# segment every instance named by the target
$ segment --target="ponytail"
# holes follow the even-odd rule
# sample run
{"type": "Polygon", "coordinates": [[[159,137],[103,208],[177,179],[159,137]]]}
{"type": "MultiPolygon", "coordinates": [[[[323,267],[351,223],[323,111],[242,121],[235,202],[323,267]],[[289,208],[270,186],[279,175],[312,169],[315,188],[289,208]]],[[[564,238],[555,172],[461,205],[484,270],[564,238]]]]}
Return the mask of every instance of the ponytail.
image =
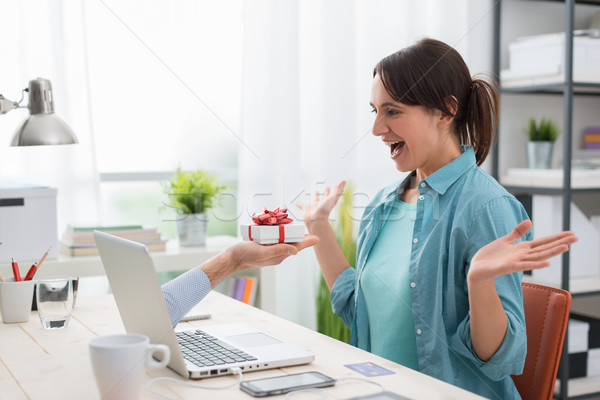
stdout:
{"type": "Polygon", "coordinates": [[[473,146],[477,163],[477,165],[481,165],[488,155],[495,141],[497,128],[499,103],[498,93],[494,85],[482,79],[474,78],[471,84],[465,111],[466,120],[463,127],[457,127],[457,130],[461,144],[467,144],[473,146]]]}

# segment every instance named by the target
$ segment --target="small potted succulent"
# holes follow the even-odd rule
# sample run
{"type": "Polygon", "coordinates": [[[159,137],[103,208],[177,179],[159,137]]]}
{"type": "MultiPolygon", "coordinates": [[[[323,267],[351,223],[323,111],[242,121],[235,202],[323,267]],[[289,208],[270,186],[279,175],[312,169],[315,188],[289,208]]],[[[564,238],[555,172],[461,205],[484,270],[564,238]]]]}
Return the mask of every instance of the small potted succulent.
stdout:
{"type": "Polygon", "coordinates": [[[164,192],[168,197],[168,206],[174,208],[178,216],[176,223],[180,246],[204,246],[206,242],[207,224],[207,210],[218,205],[218,195],[226,190],[227,186],[220,184],[215,177],[203,170],[199,170],[192,172],[183,172],[179,167],[164,186],[164,192]]]}
{"type": "Polygon", "coordinates": [[[538,124],[535,118],[530,118],[527,130],[529,140],[526,145],[527,155],[527,168],[550,169],[552,164],[553,145],[560,132],[558,125],[553,120],[546,118],[542,118],[538,124]]]}

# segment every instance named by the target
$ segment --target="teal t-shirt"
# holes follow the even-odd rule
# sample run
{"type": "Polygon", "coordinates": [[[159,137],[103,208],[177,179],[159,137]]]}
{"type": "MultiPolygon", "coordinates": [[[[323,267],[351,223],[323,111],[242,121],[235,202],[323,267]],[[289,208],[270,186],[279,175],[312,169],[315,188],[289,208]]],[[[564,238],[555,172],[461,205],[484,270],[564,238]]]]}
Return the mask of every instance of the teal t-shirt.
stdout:
{"type": "Polygon", "coordinates": [[[411,304],[409,271],[413,231],[417,209],[417,203],[407,203],[397,200],[389,217],[385,222],[379,235],[368,257],[360,280],[365,299],[369,322],[371,345],[371,352],[415,370],[419,370],[416,336],[411,304]]]}

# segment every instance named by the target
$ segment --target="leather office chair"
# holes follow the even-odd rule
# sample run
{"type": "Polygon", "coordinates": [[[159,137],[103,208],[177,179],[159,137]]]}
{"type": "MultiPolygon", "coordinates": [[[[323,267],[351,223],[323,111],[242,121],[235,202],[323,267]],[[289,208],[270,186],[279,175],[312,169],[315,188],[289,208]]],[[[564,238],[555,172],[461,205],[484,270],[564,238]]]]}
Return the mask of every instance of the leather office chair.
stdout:
{"type": "Polygon", "coordinates": [[[552,398],[564,340],[568,322],[571,302],[571,295],[568,291],[531,283],[522,283],[527,337],[527,355],[522,375],[512,377],[515,384],[523,400],[543,399],[547,400],[552,398]]]}

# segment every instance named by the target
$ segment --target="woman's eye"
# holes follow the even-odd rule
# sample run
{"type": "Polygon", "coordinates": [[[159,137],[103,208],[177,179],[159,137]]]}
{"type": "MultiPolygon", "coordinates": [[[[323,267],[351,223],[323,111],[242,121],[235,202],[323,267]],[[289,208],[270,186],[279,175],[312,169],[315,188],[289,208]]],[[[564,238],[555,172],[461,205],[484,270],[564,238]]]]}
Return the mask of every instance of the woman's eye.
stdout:
{"type": "Polygon", "coordinates": [[[377,110],[374,108],[372,108],[371,113],[377,114],[377,110]]]}
{"type": "Polygon", "coordinates": [[[397,110],[391,109],[387,109],[387,114],[390,115],[395,115],[399,113],[397,110]]]}

